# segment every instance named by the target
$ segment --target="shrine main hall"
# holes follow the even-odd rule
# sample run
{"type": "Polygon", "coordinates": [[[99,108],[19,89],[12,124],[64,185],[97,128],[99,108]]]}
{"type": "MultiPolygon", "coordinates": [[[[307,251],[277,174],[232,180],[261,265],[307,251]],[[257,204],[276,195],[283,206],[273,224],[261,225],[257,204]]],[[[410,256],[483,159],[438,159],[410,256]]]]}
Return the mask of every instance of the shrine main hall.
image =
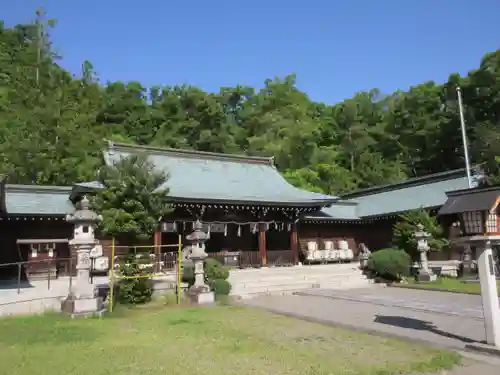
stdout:
{"type": "MultiPolygon", "coordinates": [[[[289,184],[278,171],[272,158],[244,156],[152,147],[112,142],[108,142],[103,152],[103,160],[106,165],[112,165],[122,158],[135,154],[146,155],[155,168],[167,173],[169,177],[165,185],[174,210],[159,221],[158,231],[150,243],[157,245],[177,242],[180,235],[188,233],[196,220],[202,221],[210,237],[206,244],[208,253],[239,253],[241,266],[295,265],[306,261],[306,252],[312,242],[318,249],[349,250],[346,262],[356,257],[359,244],[363,243],[373,251],[388,246],[392,236],[392,227],[400,214],[409,210],[423,208],[435,213],[446,201],[446,192],[469,188],[465,170],[456,170],[412,179],[394,184],[374,187],[338,196],[332,196],[302,190],[289,184]]],[[[66,240],[72,236],[72,226],[64,220],[67,214],[73,212],[78,201],[85,195],[91,195],[103,186],[97,181],[78,182],[71,186],[9,185],[5,180],[0,185],[0,232],[3,240],[0,255],[0,277],[9,277],[3,264],[30,260],[33,251],[50,252],[55,261],[72,256],[66,240]],[[34,247],[33,244],[49,243],[53,243],[48,249],[34,247]]],[[[101,238],[103,244],[110,239],[101,238]]]]}

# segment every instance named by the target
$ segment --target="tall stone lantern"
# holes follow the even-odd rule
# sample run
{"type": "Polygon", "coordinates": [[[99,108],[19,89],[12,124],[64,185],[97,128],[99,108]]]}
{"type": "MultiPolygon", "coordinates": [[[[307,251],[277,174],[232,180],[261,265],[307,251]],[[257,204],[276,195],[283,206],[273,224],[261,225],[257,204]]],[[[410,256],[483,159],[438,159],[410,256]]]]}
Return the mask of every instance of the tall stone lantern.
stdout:
{"type": "Polygon", "coordinates": [[[208,256],[205,251],[205,243],[209,237],[202,229],[203,227],[201,221],[196,221],[193,227],[193,232],[187,235],[186,238],[191,244],[191,252],[190,259],[192,260],[194,268],[194,284],[189,289],[187,294],[191,302],[194,302],[198,304],[209,304],[214,303],[215,299],[214,293],[211,291],[209,286],[205,284],[204,273],[204,261],[208,256]]]}
{"type": "Polygon", "coordinates": [[[74,283],[69,295],[63,303],[62,310],[73,315],[89,315],[97,313],[101,311],[103,307],[102,299],[98,297],[94,286],[90,281],[91,259],[90,254],[92,250],[98,242],[95,237],[95,230],[98,223],[102,220],[102,216],[92,211],[90,203],[86,196],[80,202],[78,209],[72,214],[66,215],[66,221],[74,225],[73,238],[69,241],[69,245],[76,250],[77,258],[77,262],[76,266],[77,272],[76,282],[74,283]]]}
{"type": "Polygon", "coordinates": [[[416,232],[413,235],[417,242],[417,250],[420,256],[420,266],[417,277],[419,282],[428,282],[434,281],[438,278],[432,271],[429,267],[427,254],[430,249],[428,244],[428,240],[432,238],[431,234],[425,231],[423,224],[418,224],[416,232]]]}

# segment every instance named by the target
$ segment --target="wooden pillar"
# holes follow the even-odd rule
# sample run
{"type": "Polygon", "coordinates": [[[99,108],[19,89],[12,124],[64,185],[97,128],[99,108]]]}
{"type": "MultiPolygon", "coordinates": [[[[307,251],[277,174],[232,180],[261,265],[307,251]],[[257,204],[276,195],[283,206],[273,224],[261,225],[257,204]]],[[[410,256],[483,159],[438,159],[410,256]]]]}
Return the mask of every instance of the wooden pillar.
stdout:
{"type": "Polygon", "coordinates": [[[162,237],[162,233],[161,231],[157,231],[154,235],[154,246],[155,262],[155,266],[154,268],[155,272],[161,272],[161,251],[162,237]]]}
{"type": "Polygon", "coordinates": [[[259,227],[259,239],[258,243],[259,249],[259,253],[261,261],[261,265],[263,266],[267,265],[267,254],[266,233],[266,224],[260,222],[259,227]]]}
{"type": "Polygon", "coordinates": [[[294,260],[294,264],[298,265],[299,261],[299,251],[298,238],[297,227],[297,223],[293,223],[292,225],[291,240],[291,249],[293,254],[294,260]]]}

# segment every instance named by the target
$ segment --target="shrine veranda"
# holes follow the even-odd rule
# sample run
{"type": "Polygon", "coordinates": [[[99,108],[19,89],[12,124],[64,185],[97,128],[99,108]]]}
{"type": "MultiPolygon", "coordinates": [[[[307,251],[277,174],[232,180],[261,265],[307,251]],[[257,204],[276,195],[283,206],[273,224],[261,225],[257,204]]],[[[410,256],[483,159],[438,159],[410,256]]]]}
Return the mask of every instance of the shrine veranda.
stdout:
{"type": "MultiPolygon", "coordinates": [[[[161,245],[177,243],[179,235],[183,237],[191,230],[193,222],[199,219],[203,222],[205,231],[210,233],[210,239],[206,244],[208,253],[233,267],[288,266],[311,262],[308,252],[313,242],[315,250],[327,250],[332,254],[342,248],[348,248],[350,255],[312,261],[348,261],[356,259],[359,244],[364,243],[371,251],[389,246],[394,222],[402,212],[422,207],[434,213],[446,202],[446,192],[467,188],[466,170],[458,170],[412,179],[399,183],[362,190],[337,197],[305,191],[289,184],[278,172],[272,158],[253,157],[141,146],[109,142],[103,153],[104,162],[109,165],[128,155],[136,153],[146,154],[155,167],[169,173],[167,184],[174,211],[160,221],[158,231],[150,242],[152,250],[166,269],[169,262],[175,262],[175,249],[161,245]]],[[[84,195],[90,195],[102,186],[95,181],[65,186],[14,185],[3,182],[0,186],[0,231],[2,238],[2,248],[0,252],[0,279],[15,278],[18,272],[17,262],[29,262],[24,270],[32,275],[50,274],[54,277],[68,275],[74,272],[73,256],[67,242],[72,233],[72,226],[65,221],[66,214],[73,212],[76,204],[84,195]]],[[[100,238],[104,255],[110,257],[110,238],[100,238]]],[[[451,222],[442,222],[446,234],[450,233],[451,222]]],[[[452,259],[459,257],[459,251],[451,254],[452,259]]]]}

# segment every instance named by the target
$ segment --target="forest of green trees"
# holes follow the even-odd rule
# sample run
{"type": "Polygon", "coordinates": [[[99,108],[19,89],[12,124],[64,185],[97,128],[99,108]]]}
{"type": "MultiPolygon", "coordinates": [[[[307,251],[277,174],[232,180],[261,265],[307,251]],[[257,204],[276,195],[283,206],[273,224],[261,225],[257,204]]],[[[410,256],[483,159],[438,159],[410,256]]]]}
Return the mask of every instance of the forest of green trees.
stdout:
{"type": "Polygon", "coordinates": [[[446,83],[425,82],[406,91],[384,94],[376,89],[358,94],[337,104],[315,103],[295,86],[295,75],[267,80],[261,90],[244,86],[222,87],[218,93],[206,92],[196,87],[180,85],[145,87],[139,82],[99,82],[91,62],[83,61],[81,74],[75,76],[60,68],[57,63],[61,57],[55,54],[50,41],[50,30],[55,23],[38,18],[34,22],[9,28],[0,23],[0,174],[7,175],[10,183],[67,185],[79,181],[93,180],[102,161],[101,152],[104,139],[206,151],[274,156],[277,167],[294,185],[308,189],[333,194],[464,167],[456,86],[462,87],[471,157],[474,164],[487,162],[488,168],[494,172],[496,155],[500,155],[500,50],[485,54],[477,69],[464,76],[452,73],[446,83]]]}

